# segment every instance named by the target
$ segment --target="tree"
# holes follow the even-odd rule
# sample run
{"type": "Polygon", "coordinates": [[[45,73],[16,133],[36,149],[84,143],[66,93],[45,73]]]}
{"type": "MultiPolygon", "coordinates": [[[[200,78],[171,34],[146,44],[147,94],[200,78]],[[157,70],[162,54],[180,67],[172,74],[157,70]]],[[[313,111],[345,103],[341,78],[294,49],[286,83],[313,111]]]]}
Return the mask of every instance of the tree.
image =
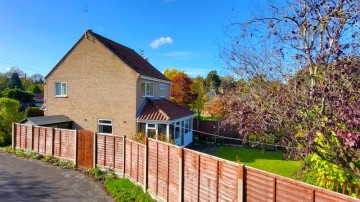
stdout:
{"type": "Polygon", "coordinates": [[[235,82],[233,77],[229,76],[223,76],[225,77],[220,77],[221,84],[220,86],[223,92],[221,93],[225,93],[228,90],[234,88],[236,86],[236,82],[235,82]]]}
{"type": "Polygon", "coordinates": [[[216,97],[215,99],[210,105],[206,106],[206,108],[205,110],[210,114],[211,118],[223,118],[225,116],[226,112],[224,103],[221,97],[216,97]]]}
{"type": "Polygon", "coordinates": [[[219,75],[218,75],[216,70],[212,70],[214,71],[210,71],[204,81],[204,83],[206,87],[207,90],[216,89],[220,87],[221,81],[219,75]]]}
{"type": "Polygon", "coordinates": [[[197,95],[193,93],[193,83],[191,79],[185,74],[179,74],[174,77],[172,81],[173,81],[170,91],[170,100],[179,105],[185,107],[190,108],[190,104],[191,104],[196,100],[197,96],[197,95]]]}
{"type": "Polygon", "coordinates": [[[21,102],[22,103],[30,103],[34,101],[34,94],[32,93],[27,92],[20,89],[14,88],[16,89],[6,89],[3,91],[1,93],[3,97],[17,100],[21,102]]]}
{"type": "Polygon", "coordinates": [[[27,91],[34,93],[42,93],[43,91],[43,85],[39,84],[34,84],[30,85],[27,89],[27,91]]]}
{"type": "Polygon", "coordinates": [[[18,77],[23,77],[25,74],[20,68],[16,67],[11,67],[5,74],[6,76],[11,77],[13,73],[16,73],[20,76],[18,77]]]}
{"type": "Polygon", "coordinates": [[[170,71],[167,67],[166,69],[165,67],[164,74],[169,80],[173,80],[173,78],[181,74],[185,74],[186,75],[184,71],[176,70],[178,69],[172,68],[170,71]]]}
{"type": "Polygon", "coordinates": [[[34,80],[28,77],[27,78],[25,73],[25,76],[20,78],[22,85],[24,90],[28,88],[27,87],[32,85],[36,83],[33,81],[34,80]]]}
{"type": "Polygon", "coordinates": [[[195,102],[191,104],[191,108],[195,110],[197,118],[200,118],[202,115],[204,109],[204,105],[206,101],[205,90],[202,77],[199,76],[194,79],[193,80],[193,85],[194,93],[196,96],[195,102]]]}
{"type": "Polygon", "coordinates": [[[11,136],[12,124],[13,122],[17,122],[24,118],[23,114],[18,112],[19,107],[20,109],[20,105],[19,101],[14,100],[7,98],[0,98],[0,109],[1,107],[0,114],[0,146],[5,146],[11,144],[11,136]]]}
{"type": "Polygon", "coordinates": [[[9,81],[10,80],[9,77],[8,77],[4,74],[0,74],[0,92],[6,88],[9,81]]]}
{"type": "Polygon", "coordinates": [[[33,74],[30,78],[32,79],[34,83],[39,84],[43,84],[44,82],[44,76],[40,74],[36,73],[38,74],[33,74]]]}
{"type": "Polygon", "coordinates": [[[11,77],[7,85],[8,88],[17,88],[22,89],[23,87],[21,81],[19,77],[19,74],[16,72],[15,72],[11,74],[11,77]]]}
{"type": "Polygon", "coordinates": [[[255,76],[259,78],[260,83],[254,83],[245,91],[234,91],[226,100],[230,113],[226,120],[230,122],[241,122],[239,130],[244,136],[254,133],[265,136],[271,134],[280,134],[281,143],[289,147],[287,154],[302,158],[312,153],[327,161],[337,165],[359,179],[360,175],[359,158],[357,154],[360,136],[359,131],[359,91],[354,89],[359,89],[358,72],[359,57],[360,17],[360,1],[326,0],[287,1],[283,6],[270,1],[270,5],[257,13],[258,15],[244,23],[232,23],[224,30],[229,38],[221,48],[220,52],[228,67],[233,73],[247,81],[255,76]],[[278,83],[273,85],[273,80],[278,83]],[[294,76],[295,71],[299,73],[294,76]]]}

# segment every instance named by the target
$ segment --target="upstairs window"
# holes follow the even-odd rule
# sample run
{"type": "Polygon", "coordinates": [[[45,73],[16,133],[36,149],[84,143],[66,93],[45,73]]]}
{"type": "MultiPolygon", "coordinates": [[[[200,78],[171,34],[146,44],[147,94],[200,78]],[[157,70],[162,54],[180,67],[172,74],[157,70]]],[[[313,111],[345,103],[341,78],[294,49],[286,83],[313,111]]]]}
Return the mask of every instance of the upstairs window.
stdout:
{"type": "Polygon", "coordinates": [[[160,84],[160,97],[166,97],[166,85],[164,84],[160,84]]]}
{"type": "Polygon", "coordinates": [[[112,134],[112,120],[106,119],[99,119],[98,122],[98,132],[101,133],[108,134],[112,134]]]}
{"type": "Polygon", "coordinates": [[[65,82],[56,82],[55,85],[55,96],[67,96],[67,83],[65,82]]]}
{"type": "Polygon", "coordinates": [[[150,82],[143,82],[142,85],[142,95],[145,97],[153,97],[154,95],[154,83],[150,82]]]}

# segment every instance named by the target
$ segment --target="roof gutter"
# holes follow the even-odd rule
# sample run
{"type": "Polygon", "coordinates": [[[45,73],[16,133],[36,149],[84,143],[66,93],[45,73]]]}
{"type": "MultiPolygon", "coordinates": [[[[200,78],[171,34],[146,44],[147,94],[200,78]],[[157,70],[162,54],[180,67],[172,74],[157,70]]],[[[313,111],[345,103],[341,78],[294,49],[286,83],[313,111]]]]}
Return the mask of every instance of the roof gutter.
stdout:
{"type": "Polygon", "coordinates": [[[165,83],[170,84],[173,82],[165,80],[152,77],[141,75],[140,74],[140,78],[143,79],[154,81],[165,83]]]}

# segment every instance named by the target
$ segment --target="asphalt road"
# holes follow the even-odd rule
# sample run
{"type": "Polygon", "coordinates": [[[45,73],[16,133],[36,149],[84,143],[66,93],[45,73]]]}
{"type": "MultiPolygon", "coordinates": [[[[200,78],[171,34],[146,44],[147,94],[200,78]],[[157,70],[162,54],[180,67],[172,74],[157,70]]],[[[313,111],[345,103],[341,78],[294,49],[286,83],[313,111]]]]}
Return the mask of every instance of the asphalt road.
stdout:
{"type": "Polygon", "coordinates": [[[6,153],[0,151],[0,202],[5,201],[77,201],[115,201],[112,197],[108,196],[101,183],[95,181],[90,177],[78,171],[60,168],[47,163],[42,162],[38,160],[20,158],[10,154],[6,153]]]}

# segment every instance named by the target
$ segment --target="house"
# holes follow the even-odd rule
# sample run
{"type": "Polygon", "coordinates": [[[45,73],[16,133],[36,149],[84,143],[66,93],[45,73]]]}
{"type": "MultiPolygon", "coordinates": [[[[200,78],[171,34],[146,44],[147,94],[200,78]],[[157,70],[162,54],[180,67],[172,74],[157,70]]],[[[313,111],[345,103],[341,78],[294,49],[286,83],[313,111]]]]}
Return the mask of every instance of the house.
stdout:
{"type": "Polygon", "coordinates": [[[43,105],[44,98],[44,94],[42,93],[34,93],[35,105],[39,107],[42,107],[43,105]]]}
{"type": "Polygon", "coordinates": [[[192,124],[193,112],[169,101],[171,81],[167,78],[146,60],[132,49],[115,42],[88,30],[48,74],[45,78],[44,90],[45,94],[45,103],[43,107],[46,116],[57,115],[64,115],[74,121],[72,127],[79,130],[83,129],[107,134],[132,136],[139,132],[143,132],[152,137],[157,138],[159,134],[165,134],[167,141],[171,138],[175,140],[175,144],[185,146],[192,141],[192,124]]]}

